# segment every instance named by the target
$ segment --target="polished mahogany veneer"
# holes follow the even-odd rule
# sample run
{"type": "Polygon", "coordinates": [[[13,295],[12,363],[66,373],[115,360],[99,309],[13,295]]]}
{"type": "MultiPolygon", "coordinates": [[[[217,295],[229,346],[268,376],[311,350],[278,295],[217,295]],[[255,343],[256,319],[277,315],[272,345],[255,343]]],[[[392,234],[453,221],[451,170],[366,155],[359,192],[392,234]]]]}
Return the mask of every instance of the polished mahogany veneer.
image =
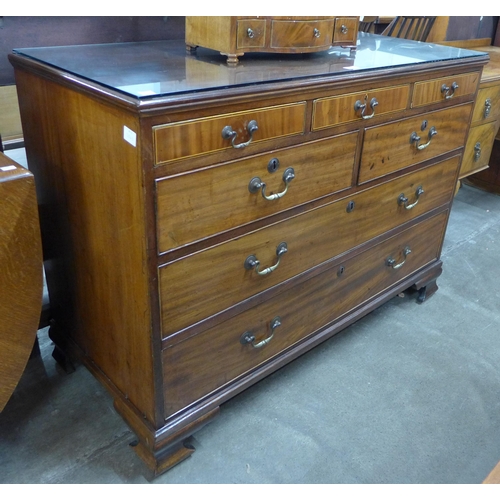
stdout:
{"type": "MultiPolygon", "coordinates": [[[[435,292],[442,265],[440,254],[483,65],[489,60],[483,53],[360,33],[356,51],[334,47],[320,52],[277,54],[245,53],[244,62],[230,67],[219,51],[199,47],[195,55],[186,53],[182,41],[15,50],[10,59],[15,69],[29,165],[36,174],[53,320],[50,334],[60,351],[79,356],[113,395],[116,408],[138,436],[136,451],[157,475],[194,452],[183,441],[217,414],[220,404],[330,337],[407,288],[415,287],[420,303],[435,292]]],[[[256,19],[251,46],[267,40],[268,20],[256,19]]],[[[274,25],[271,39],[291,27],[274,25]]],[[[241,33],[235,32],[239,44],[248,43],[241,33]]]]}

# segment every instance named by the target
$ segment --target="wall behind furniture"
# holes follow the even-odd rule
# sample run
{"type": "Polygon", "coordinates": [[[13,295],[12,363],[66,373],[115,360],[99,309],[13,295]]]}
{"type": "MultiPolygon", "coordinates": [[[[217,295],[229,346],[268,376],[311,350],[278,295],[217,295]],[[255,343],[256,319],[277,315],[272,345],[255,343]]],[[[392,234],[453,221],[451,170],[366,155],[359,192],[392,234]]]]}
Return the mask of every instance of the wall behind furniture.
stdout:
{"type": "Polygon", "coordinates": [[[0,134],[6,148],[22,145],[22,130],[17,100],[17,95],[14,78],[14,71],[7,58],[14,48],[122,42],[176,39],[184,39],[185,27],[185,18],[181,16],[156,17],[140,16],[118,17],[76,16],[2,16],[0,20],[0,134]]]}

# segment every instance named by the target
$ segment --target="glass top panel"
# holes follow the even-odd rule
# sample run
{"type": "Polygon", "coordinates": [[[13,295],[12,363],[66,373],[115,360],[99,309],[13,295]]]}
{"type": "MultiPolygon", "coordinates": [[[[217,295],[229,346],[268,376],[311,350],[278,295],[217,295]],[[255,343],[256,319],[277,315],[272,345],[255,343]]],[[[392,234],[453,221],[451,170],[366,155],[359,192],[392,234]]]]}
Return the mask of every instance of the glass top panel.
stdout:
{"type": "Polygon", "coordinates": [[[378,35],[359,33],[356,51],[333,46],[327,51],[303,54],[270,54],[246,53],[236,66],[227,66],[225,57],[214,51],[200,47],[194,55],[187,54],[183,40],[130,43],[102,44],[13,49],[15,53],[20,54],[136,98],[145,99],[198,91],[298,79],[335,75],[387,68],[396,68],[417,64],[483,56],[481,52],[422,42],[411,41],[378,35]]]}

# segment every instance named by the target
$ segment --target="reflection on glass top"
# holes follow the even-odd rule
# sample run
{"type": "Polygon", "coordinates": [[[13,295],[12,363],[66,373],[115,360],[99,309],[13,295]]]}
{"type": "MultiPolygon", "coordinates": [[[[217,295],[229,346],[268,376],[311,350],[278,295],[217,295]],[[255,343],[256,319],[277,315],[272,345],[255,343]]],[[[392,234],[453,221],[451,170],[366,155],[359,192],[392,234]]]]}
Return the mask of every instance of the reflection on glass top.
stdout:
{"type": "Polygon", "coordinates": [[[327,51],[304,54],[265,54],[249,53],[242,56],[237,66],[227,66],[225,57],[214,51],[199,47],[194,55],[187,55],[182,40],[170,41],[145,42],[14,49],[14,52],[139,99],[144,99],[198,91],[299,79],[317,76],[321,77],[388,68],[399,68],[408,65],[482,56],[480,52],[422,42],[417,42],[371,34],[359,33],[356,51],[334,47],[327,51]]]}

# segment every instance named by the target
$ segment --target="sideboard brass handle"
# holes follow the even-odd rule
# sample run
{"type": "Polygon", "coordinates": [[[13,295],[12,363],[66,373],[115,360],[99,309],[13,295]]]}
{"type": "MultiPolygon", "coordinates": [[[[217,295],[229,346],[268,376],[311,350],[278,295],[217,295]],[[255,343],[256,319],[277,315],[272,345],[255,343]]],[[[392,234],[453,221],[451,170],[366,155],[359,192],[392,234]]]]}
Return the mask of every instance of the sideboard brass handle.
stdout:
{"type": "Polygon", "coordinates": [[[248,28],[247,31],[247,36],[250,38],[254,38],[255,34],[253,30],[250,28],[248,28]]]}
{"type": "Polygon", "coordinates": [[[256,120],[251,120],[246,127],[250,137],[249,140],[243,143],[235,144],[235,141],[237,136],[237,132],[233,130],[231,126],[225,126],[222,130],[222,135],[223,139],[231,139],[231,143],[233,148],[242,148],[247,146],[251,143],[253,139],[253,135],[258,129],[258,125],[256,120]]]}
{"type": "Polygon", "coordinates": [[[406,210],[410,210],[411,209],[417,205],[420,197],[424,192],[422,186],[418,186],[415,192],[416,201],[413,203],[408,205],[408,198],[402,192],[398,198],[398,204],[400,205],[404,205],[404,206],[406,210]]]}
{"type": "Polygon", "coordinates": [[[421,139],[416,132],[412,132],[410,136],[410,143],[415,145],[418,150],[422,150],[428,147],[430,144],[433,136],[437,135],[437,131],[435,127],[433,126],[429,129],[428,136],[428,142],[424,144],[419,144],[419,143],[421,139]]]}
{"type": "Polygon", "coordinates": [[[271,334],[266,338],[260,342],[255,343],[255,336],[249,331],[245,332],[240,338],[240,343],[243,345],[251,344],[253,348],[258,349],[263,347],[269,343],[273,337],[276,329],[281,325],[281,318],[278,316],[272,320],[270,324],[271,334]]]}
{"type": "Polygon", "coordinates": [[[321,34],[320,31],[316,28],[314,28],[314,32],[313,30],[314,37],[319,38],[321,34]]]}
{"type": "Polygon", "coordinates": [[[284,190],[278,193],[268,195],[267,196],[265,192],[266,188],[266,184],[258,177],[252,178],[248,186],[250,193],[255,193],[261,190],[262,195],[266,200],[271,201],[279,199],[283,197],[287,192],[290,183],[295,177],[294,169],[291,166],[284,171],[282,178],[285,184],[284,190]]]}
{"type": "Polygon", "coordinates": [[[393,268],[393,269],[397,269],[400,268],[405,264],[407,255],[411,253],[411,249],[407,246],[403,249],[403,252],[404,260],[397,264],[394,258],[390,257],[386,259],[386,265],[393,268]]]}
{"type": "Polygon", "coordinates": [[[455,92],[459,87],[459,85],[455,82],[453,82],[450,89],[446,84],[443,84],[441,88],[441,92],[445,98],[445,99],[449,99],[453,97],[455,92]],[[451,89],[451,94],[449,94],[449,93],[451,89]]]}
{"type": "Polygon", "coordinates": [[[485,101],[484,118],[487,118],[490,114],[492,107],[492,103],[490,98],[487,98],[485,101]]]}
{"type": "Polygon", "coordinates": [[[477,142],[474,147],[474,161],[478,161],[480,159],[481,155],[481,146],[480,142],[477,142]]]}
{"type": "Polygon", "coordinates": [[[372,113],[370,115],[366,115],[364,114],[366,109],[366,103],[367,97],[365,97],[365,103],[363,104],[360,99],[356,101],[354,106],[354,110],[357,112],[361,110],[361,112],[360,116],[364,119],[368,119],[372,118],[375,114],[375,107],[379,104],[375,97],[370,100],[370,108],[372,109],[372,113]]]}
{"type": "Polygon", "coordinates": [[[260,262],[255,255],[251,255],[247,257],[244,263],[245,270],[255,269],[257,274],[263,276],[271,273],[278,268],[282,257],[288,250],[286,242],[282,242],[277,246],[276,250],[276,254],[278,258],[277,262],[273,265],[262,270],[260,270],[260,262]]]}
{"type": "Polygon", "coordinates": [[[342,34],[346,34],[348,33],[348,29],[345,25],[341,25],[341,30],[342,34]]]}

